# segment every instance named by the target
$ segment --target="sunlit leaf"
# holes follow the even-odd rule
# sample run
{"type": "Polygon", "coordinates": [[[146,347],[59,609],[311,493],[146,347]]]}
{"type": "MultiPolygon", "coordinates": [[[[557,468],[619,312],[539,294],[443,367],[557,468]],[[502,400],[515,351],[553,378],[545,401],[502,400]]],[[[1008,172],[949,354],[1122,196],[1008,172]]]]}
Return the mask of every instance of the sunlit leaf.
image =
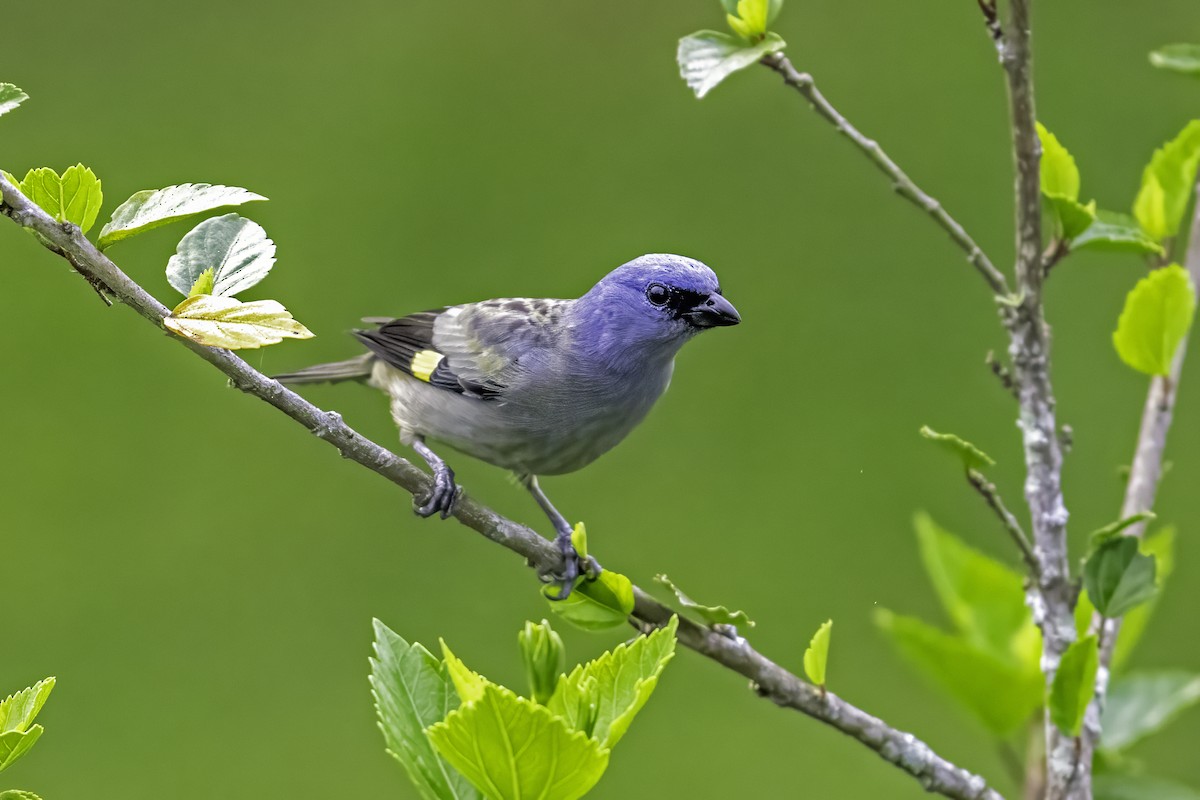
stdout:
{"type": "Polygon", "coordinates": [[[1172,44],[1160,48],[1150,53],[1149,59],[1152,65],[1156,67],[1193,75],[1200,76],[1200,44],[1172,44]]]}
{"type": "Polygon", "coordinates": [[[1200,158],[1200,120],[1193,120],[1172,140],[1156,150],[1143,173],[1142,184],[1134,204],[1134,216],[1150,237],[1158,241],[1175,236],[1178,232],[1189,200],[1194,190],[1200,158]]]}
{"type": "Polygon", "coordinates": [[[155,190],[143,190],[134,194],[114,211],[111,220],[100,230],[99,247],[103,249],[118,241],[186,217],[227,206],[238,205],[252,201],[266,200],[267,198],[242,188],[199,183],[178,185],[155,190]]]}
{"type": "Polygon", "coordinates": [[[1042,154],[1040,162],[1040,187],[1043,194],[1054,197],[1061,197],[1073,200],[1078,200],[1080,185],[1080,175],[1074,159],[1068,151],[1059,141],[1041,122],[1037,122],[1036,127],[1042,148],[1042,154]]]}
{"type": "Polygon", "coordinates": [[[213,290],[215,274],[215,268],[211,267],[202,271],[196,279],[187,293],[187,297],[212,294],[213,290]]]}
{"type": "Polygon", "coordinates": [[[1080,734],[1084,716],[1095,690],[1095,680],[1099,662],[1097,640],[1093,635],[1072,642],[1062,657],[1052,682],[1048,703],[1051,720],[1066,734],[1074,737],[1080,734]]]}
{"type": "Polygon", "coordinates": [[[753,65],[766,55],[783,50],[786,44],[777,34],[769,33],[758,43],[751,45],[732,35],[711,31],[700,31],[680,40],[677,53],[677,59],[682,77],[698,98],[702,98],[712,89],[733,73],[753,65]]]}
{"type": "Polygon", "coordinates": [[[744,39],[752,42],[765,33],[768,25],[769,7],[768,0],[738,0],[735,13],[727,13],[727,22],[732,30],[744,39]]]}
{"type": "Polygon", "coordinates": [[[101,182],[91,170],[81,164],[67,168],[60,177],[52,168],[44,167],[30,170],[22,180],[19,188],[24,195],[57,220],[76,224],[86,233],[94,223],[102,203],[101,182]]]}
{"type": "Polygon", "coordinates": [[[168,329],[199,344],[230,349],[251,349],[276,343],[285,338],[307,339],[313,337],[312,333],[300,323],[277,301],[266,300],[243,303],[233,298],[207,295],[186,298],[162,322],[168,329]]]}
{"type": "Polygon", "coordinates": [[[1100,210],[1095,212],[1095,220],[1084,231],[1073,238],[1071,250],[1090,249],[1117,252],[1128,252],[1155,255],[1162,255],[1164,251],[1161,245],[1147,235],[1133,217],[1119,213],[1100,210]]]}
{"type": "Polygon", "coordinates": [[[965,469],[981,469],[996,464],[993,459],[974,445],[953,434],[936,432],[927,426],[922,426],[919,433],[925,438],[935,442],[941,447],[961,460],[965,469]]]}
{"type": "Polygon", "coordinates": [[[738,626],[755,627],[755,622],[742,610],[731,610],[723,605],[709,606],[698,603],[689,597],[664,574],[655,575],[654,580],[669,589],[675,596],[680,605],[697,615],[710,625],[723,624],[738,626]]]}
{"type": "Polygon", "coordinates": [[[1096,220],[1096,203],[1092,201],[1085,205],[1080,203],[1076,200],[1060,197],[1046,197],[1048,207],[1053,211],[1062,231],[1062,236],[1068,240],[1074,240],[1090,228],[1096,220]]]}
{"type": "Polygon", "coordinates": [[[441,755],[491,800],[575,800],[589,791],[601,777],[608,764],[609,751],[582,733],[569,730],[565,724],[544,707],[495,684],[488,684],[481,698],[450,713],[446,718],[427,729],[426,734],[441,755]]]}
{"type": "Polygon", "coordinates": [[[0,773],[10,767],[30,750],[43,733],[43,727],[39,724],[35,724],[23,731],[15,730],[0,734],[0,773]]]}
{"type": "Polygon", "coordinates": [[[208,269],[215,269],[211,294],[231,297],[255,285],[266,276],[274,264],[276,247],[260,225],[235,213],[231,213],[203,221],[183,237],[166,267],[167,278],[172,287],[186,296],[202,273],[208,269]]]}
{"type": "Polygon", "coordinates": [[[543,595],[547,597],[551,610],[577,627],[587,630],[598,630],[624,625],[633,611],[634,599],[632,584],[626,576],[605,569],[596,579],[579,578],[570,596],[563,600],[553,599],[560,591],[558,586],[548,584],[542,588],[543,595]]]}
{"type": "Polygon", "coordinates": [[[1138,282],[1128,294],[1113,337],[1114,346],[1122,360],[1132,368],[1150,375],[1165,375],[1169,373],[1176,349],[1187,334],[1193,319],[1196,302],[1195,288],[1188,272],[1175,263],[1152,271],[1138,282]]]}
{"type": "Polygon", "coordinates": [[[572,545],[580,559],[586,561],[588,557],[588,542],[586,528],[583,522],[579,522],[574,527],[571,536],[571,541],[572,545]]]}
{"type": "Polygon", "coordinates": [[[15,109],[28,98],[27,94],[11,83],[0,83],[0,115],[5,114],[15,109]]]}
{"type": "Polygon", "coordinates": [[[1136,537],[1119,536],[1101,543],[1087,559],[1084,566],[1084,583],[1089,598],[1101,615],[1112,618],[1119,617],[1129,610],[1151,598],[1156,591],[1154,558],[1140,553],[1136,537]]]}
{"type": "Polygon", "coordinates": [[[1186,709],[1200,702],[1200,674],[1182,671],[1133,672],[1116,680],[1110,686],[1102,716],[1102,748],[1121,751],[1143,738],[1160,730],[1186,709]]]}
{"type": "Polygon", "coordinates": [[[468,781],[439,757],[424,734],[424,729],[444,719],[459,703],[444,665],[419,643],[409,644],[376,619],[374,623],[375,638],[370,680],[378,720],[389,753],[399,761],[424,800],[474,800],[481,796],[468,781]]]}
{"type": "Polygon", "coordinates": [[[1043,678],[1039,669],[1005,659],[977,647],[964,638],[947,634],[915,618],[899,616],[880,608],[875,615],[875,623],[889,638],[904,658],[971,713],[991,732],[999,736],[1008,735],[1024,725],[1042,704],[1044,696],[1043,678]]]}
{"type": "Polygon", "coordinates": [[[49,677],[28,688],[10,695],[0,703],[0,733],[15,731],[22,732],[29,729],[54,688],[57,680],[53,677],[49,677]]]}
{"type": "Polygon", "coordinates": [[[803,664],[806,675],[815,684],[822,687],[826,686],[826,672],[831,635],[832,620],[826,620],[818,629],[811,639],[803,657],[803,664]]]}
{"type": "Polygon", "coordinates": [[[39,796],[31,792],[20,790],[8,790],[0,793],[0,800],[42,800],[39,796]]]}
{"type": "Polygon", "coordinates": [[[633,719],[650,697],[666,664],[672,659],[675,652],[678,618],[673,616],[669,623],[648,635],[640,636],[628,644],[622,644],[585,665],[578,666],[568,675],[562,677],[547,706],[550,711],[562,718],[570,728],[585,732],[606,748],[612,748],[626,732],[633,719]],[[580,719],[581,709],[586,709],[588,696],[596,698],[595,717],[585,720],[580,719]]]}
{"type": "Polygon", "coordinates": [[[466,704],[482,698],[484,687],[489,683],[487,679],[467,667],[450,649],[444,640],[439,639],[447,672],[454,686],[461,703],[466,704]]]}

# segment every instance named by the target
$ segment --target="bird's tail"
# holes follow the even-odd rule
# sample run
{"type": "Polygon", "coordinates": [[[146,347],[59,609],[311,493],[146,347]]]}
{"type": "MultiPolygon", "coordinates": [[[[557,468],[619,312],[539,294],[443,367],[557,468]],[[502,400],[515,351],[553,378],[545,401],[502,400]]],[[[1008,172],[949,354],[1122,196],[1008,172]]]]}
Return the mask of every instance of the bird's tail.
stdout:
{"type": "Polygon", "coordinates": [[[348,360],[319,364],[293,372],[271,376],[276,380],[288,384],[297,384],[335,382],[364,379],[370,376],[375,358],[373,354],[368,353],[348,360]]]}

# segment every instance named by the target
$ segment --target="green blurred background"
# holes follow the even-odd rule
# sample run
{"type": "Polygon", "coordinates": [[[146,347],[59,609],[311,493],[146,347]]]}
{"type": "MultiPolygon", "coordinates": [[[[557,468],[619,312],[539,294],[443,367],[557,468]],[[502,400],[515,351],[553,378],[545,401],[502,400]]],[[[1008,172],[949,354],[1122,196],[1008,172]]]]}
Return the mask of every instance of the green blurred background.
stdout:
{"type": "MultiPolygon", "coordinates": [[[[280,245],[277,269],[251,296],[280,299],[319,337],[248,354],[253,365],[276,372],[359,352],[345,332],[361,318],[503,295],[576,296],[609,269],[643,252],[676,251],[703,259],[718,271],[745,324],[706,335],[682,353],[671,391],[631,439],[582,473],[545,481],[567,516],[585,519],[601,560],[644,584],[664,570],[696,596],[745,608],[759,621],[753,644],[793,669],[817,624],[834,617],[832,688],[1013,791],[983,730],[903,665],[871,626],[875,607],[941,619],[916,555],[910,517],[919,507],[983,550],[1017,563],[1003,533],[942,454],[916,436],[921,423],[964,434],[1000,460],[994,478],[1019,506],[1022,464],[1013,406],[983,365],[985,351],[1005,345],[983,284],[942,232],[892,194],[881,176],[765,69],[739,74],[698,103],[678,78],[673,59],[678,36],[722,23],[716,0],[497,3],[255,2],[69,2],[7,5],[0,75],[33,97],[0,122],[0,166],[21,176],[31,166],[88,163],[105,181],[103,220],[132,191],[194,180],[247,186],[272,200],[244,208],[280,245]]],[[[521,561],[453,523],[415,519],[407,498],[262,404],[226,387],[224,378],[123,308],[106,309],[65,265],[7,222],[0,226],[3,458],[0,462],[0,570],[10,578],[0,651],[0,692],[58,675],[41,745],[2,781],[65,798],[416,797],[375,729],[366,678],[372,616],[426,644],[443,635],[471,666],[520,686],[517,627],[548,612],[521,561]]],[[[790,2],[776,27],[831,100],[950,208],[1002,265],[1011,261],[1010,167],[1002,77],[974,3],[790,2]]],[[[594,797],[703,796],[920,797],[921,787],[836,731],[752,697],[743,679],[685,652],[616,754],[594,797]]],[[[1037,9],[1039,114],[1079,159],[1084,197],[1125,209],[1151,150],[1200,112],[1200,83],[1150,69],[1145,53],[1168,41],[1200,39],[1195,0],[1132,4],[1063,0],[1037,9]]],[[[1136,257],[1082,254],[1057,269],[1048,291],[1061,419],[1077,432],[1064,479],[1075,544],[1116,515],[1147,381],[1120,365],[1108,340],[1125,293],[1142,271],[1136,257]]],[[[1200,395],[1190,364],[1173,437],[1159,517],[1180,525],[1179,566],[1134,663],[1199,667],[1200,549],[1193,544],[1200,510],[1200,395]]],[[[173,302],[162,268],[188,225],[170,226],[114,247],[110,255],[162,300],[173,302]]],[[[1138,750],[1155,773],[1200,783],[1200,713],[1138,750]]],[[[396,441],[382,398],[364,387],[313,387],[306,394],[382,443],[396,441]]],[[[546,528],[533,503],[497,470],[461,457],[452,462],[471,493],[515,518],[546,528]]],[[[620,629],[604,636],[565,632],[572,657],[589,658],[628,635],[620,629]]]]}

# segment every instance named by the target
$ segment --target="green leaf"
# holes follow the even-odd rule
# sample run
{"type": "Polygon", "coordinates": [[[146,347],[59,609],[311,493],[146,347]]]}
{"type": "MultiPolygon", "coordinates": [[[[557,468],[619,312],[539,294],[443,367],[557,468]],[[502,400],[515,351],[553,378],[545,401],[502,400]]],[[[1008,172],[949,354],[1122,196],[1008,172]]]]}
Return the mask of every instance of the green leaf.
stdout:
{"type": "MultiPolygon", "coordinates": [[[[1112,661],[1112,668],[1117,671],[1125,664],[1141,637],[1152,613],[1157,606],[1160,594],[1156,594],[1150,601],[1132,609],[1124,615],[1118,637],[1115,644],[1112,661]]],[[[1173,527],[1164,527],[1143,537],[1139,544],[1140,553],[1155,557],[1156,575],[1156,584],[1161,591],[1174,568],[1174,549],[1175,531],[1173,527]]]]}
{"type": "Polygon", "coordinates": [[[1134,203],[1134,215],[1148,235],[1157,241],[1175,236],[1178,232],[1190,197],[1196,184],[1197,168],[1200,163],[1200,120],[1192,120],[1177,137],[1156,150],[1143,173],[1142,184],[1134,203]]]}
{"type": "Polygon", "coordinates": [[[1193,320],[1196,302],[1195,288],[1187,271],[1175,264],[1152,271],[1137,283],[1127,296],[1113,336],[1114,345],[1123,362],[1138,371],[1152,375],[1168,375],[1178,345],[1186,336],[1193,320]]]}
{"type": "Polygon", "coordinates": [[[560,589],[552,584],[542,587],[543,595],[547,597],[551,609],[565,620],[582,629],[593,631],[624,625],[635,607],[632,584],[626,576],[605,569],[595,580],[582,577],[578,580],[570,596],[564,600],[558,600],[553,597],[560,589]]]}
{"type": "Polygon", "coordinates": [[[487,797],[494,800],[575,800],[589,791],[601,777],[608,764],[609,751],[582,733],[572,731],[546,708],[497,685],[489,684],[481,698],[450,713],[445,720],[428,728],[425,733],[441,755],[472,782],[487,797]]]}
{"type": "Polygon", "coordinates": [[[1042,156],[1040,162],[1040,184],[1042,193],[1048,196],[1065,198],[1071,200],[1078,200],[1080,185],[1080,175],[1074,159],[1068,151],[1059,141],[1041,122],[1037,122],[1036,127],[1042,148],[1042,156]]]}
{"type": "Polygon", "coordinates": [[[804,654],[803,661],[805,673],[814,684],[823,688],[826,684],[826,672],[832,625],[832,620],[826,620],[818,629],[811,639],[809,645],[804,654]]]}
{"type": "Polygon", "coordinates": [[[1188,787],[1162,779],[1144,775],[1132,775],[1108,773],[1094,775],[1093,796],[1094,800],[1200,800],[1200,793],[1188,787]]]}
{"type": "Polygon", "coordinates": [[[877,609],[875,622],[904,658],[971,713],[991,732],[999,736],[1008,735],[1027,723],[1044,699],[1043,679],[1040,670],[1011,662],[979,648],[963,638],[947,634],[915,618],[899,616],[884,609],[877,609]]]}
{"type": "Polygon", "coordinates": [[[1173,44],[1164,46],[1150,53],[1149,58],[1151,64],[1156,67],[1193,75],[1200,76],[1200,44],[1173,44]]]}
{"type": "Polygon", "coordinates": [[[99,247],[103,250],[116,242],[186,217],[228,206],[268,199],[242,188],[198,183],[177,185],[155,190],[143,190],[134,194],[114,211],[111,220],[100,230],[99,247]]]}
{"type": "Polygon", "coordinates": [[[175,333],[203,345],[232,349],[253,349],[280,342],[283,338],[312,339],[313,334],[276,301],[266,300],[243,303],[234,298],[206,295],[186,298],[162,321],[165,327],[175,333]]]}
{"type": "Polygon", "coordinates": [[[1155,572],[1155,559],[1139,553],[1137,538],[1120,536],[1114,539],[1103,542],[1087,559],[1084,566],[1084,583],[1090,600],[1103,616],[1111,618],[1119,617],[1127,611],[1151,598],[1156,593],[1155,572]]]}
{"type": "Polygon", "coordinates": [[[1200,702],[1200,674],[1182,671],[1134,672],[1114,681],[1109,689],[1101,720],[1102,732],[1101,746],[1108,750],[1124,750],[1136,742],[1160,730],[1185,710],[1200,702]]]}
{"type": "Polygon", "coordinates": [[[482,697],[484,688],[489,682],[486,678],[471,670],[459,659],[452,652],[444,640],[439,639],[447,672],[454,686],[461,703],[465,704],[476,701],[482,697]]]}
{"type": "Polygon", "coordinates": [[[588,545],[586,529],[583,522],[579,522],[574,527],[571,536],[571,541],[572,545],[580,559],[586,561],[588,557],[588,545]]]}
{"type": "Polygon", "coordinates": [[[28,98],[27,94],[11,83],[0,83],[0,115],[5,114],[15,109],[28,98]]]}
{"type": "Polygon", "coordinates": [[[975,646],[1001,658],[1022,660],[1023,643],[1037,632],[1024,599],[1023,577],[1016,571],[972,548],[936,524],[927,514],[918,513],[914,519],[919,551],[925,570],[946,612],[959,632],[975,646]]]}
{"type": "Polygon", "coordinates": [[[0,734],[0,773],[10,767],[30,750],[43,733],[43,727],[39,724],[35,724],[23,731],[14,730],[0,734]]]}
{"type": "Polygon", "coordinates": [[[20,184],[21,192],[59,222],[70,222],[77,225],[86,233],[93,225],[102,203],[101,182],[89,168],[78,164],[68,168],[60,177],[52,168],[44,167],[30,170],[20,184]]]}
{"type": "Polygon", "coordinates": [[[39,796],[31,792],[19,790],[8,790],[0,793],[0,800],[42,800],[39,796]]]}
{"type": "Polygon", "coordinates": [[[654,581],[669,589],[675,596],[680,605],[697,615],[710,625],[722,624],[739,626],[755,627],[755,622],[742,610],[729,610],[725,605],[709,606],[700,604],[690,598],[664,574],[655,575],[654,581]]]}
{"type": "Polygon", "coordinates": [[[1096,636],[1089,636],[1072,642],[1063,655],[1053,680],[1048,701],[1051,720],[1064,733],[1073,737],[1079,736],[1087,707],[1095,691],[1095,680],[1099,662],[1096,636]]]}
{"type": "Polygon", "coordinates": [[[935,442],[948,452],[961,459],[965,469],[981,469],[994,465],[996,461],[972,444],[953,434],[938,433],[927,426],[922,426],[919,433],[925,438],[935,442]]]}
{"type": "Polygon", "coordinates": [[[1090,249],[1117,252],[1129,252],[1142,254],[1161,255],[1166,251],[1143,231],[1135,219],[1123,214],[1106,211],[1095,211],[1095,221],[1081,233],[1074,237],[1071,246],[1071,250],[1090,249]]]}
{"type": "Polygon", "coordinates": [[[727,13],[727,22],[733,31],[749,42],[754,42],[767,31],[769,12],[768,0],[738,0],[735,13],[727,13]]]}
{"type": "Polygon", "coordinates": [[[637,637],[632,643],[622,644],[585,665],[578,666],[568,675],[562,677],[553,696],[546,707],[574,730],[587,733],[605,748],[611,749],[625,733],[633,719],[651,695],[665,666],[674,656],[678,618],[673,616],[668,624],[648,635],[637,637]],[[588,709],[590,697],[596,700],[595,716],[590,719],[581,717],[588,709]]]}
{"type": "Polygon", "coordinates": [[[187,297],[193,297],[203,295],[213,294],[215,270],[215,268],[211,267],[202,271],[196,279],[187,293],[187,297]]]}
{"type": "Polygon", "coordinates": [[[1047,204],[1054,213],[1062,232],[1063,239],[1074,240],[1086,231],[1096,220],[1096,206],[1094,200],[1085,205],[1075,200],[1061,197],[1046,197],[1047,204]]]}
{"type": "Polygon", "coordinates": [[[267,275],[275,262],[275,244],[258,224],[235,213],[231,213],[203,221],[184,236],[166,267],[167,278],[172,287],[186,296],[201,274],[208,269],[215,269],[213,290],[209,294],[223,296],[232,296],[257,284],[267,275]]]}
{"type": "Polygon", "coordinates": [[[518,635],[518,641],[524,661],[527,681],[530,687],[532,700],[545,705],[556,691],[557,685],[565,667],[565,649],[561,638],[551,627],[547,620],[543,620],[539,625],[527,620],[518,635]]]}
{"type": "Polygon", "coordinates": [[[459,703],[444,665],[419,643],[409,644],[379,621],[374,620],[375,638],[370,680],[379,726],[383,733],[388,751],[403,767],[424,800],[472,800],[481,796],[468,781],[439,757],[424,734],[424,729],[444,719],[459,703]]]}
{"type": "Polygon", "coordinates": [[[29,729],[54,688],[57,680],[53,677],[49,677],[28,688],[17,692],[0,702],[0,734],[14,731],[23,732],[29,729]]]}
{"type": "Polygon", "coordinates": [[[735,36],[712,31],[700,31],[680,40],[677,53],[677,59],[682,77],[698,98],[702,98],[731,74],[751,66],[767,55],[784,49],[786,43],[777,34],[769,33],[757,44],[749,46],[735,36]]]}

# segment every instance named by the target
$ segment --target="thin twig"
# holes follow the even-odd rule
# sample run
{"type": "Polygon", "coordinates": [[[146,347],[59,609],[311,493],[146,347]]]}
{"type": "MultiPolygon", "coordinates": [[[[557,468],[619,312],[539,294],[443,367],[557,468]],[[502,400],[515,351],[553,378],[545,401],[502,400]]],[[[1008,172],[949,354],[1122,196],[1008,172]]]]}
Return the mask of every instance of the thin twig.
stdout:
{"type": "Polygon", "coordinates": [[[996,0],[977,0],[978,5],[984,17],[985,25],[1001,60],[1003,60],[1005,51],[1005,39],[997,8],[996,0]]]}
{"type": "Polygon", "coordinates": [[[1006,391],[1012,395],[1015,399],[1019,399],[1019,395],[1016,384],[1010,370],[995,357],[994,351],[989,350],[985,357],[985,362],[1006,391]]]}
{"type": "MultiPolygon", "coordinates": [[[[895,729],[840,698],[811,685],[754,650],[742,637],[721,634],[681,617],[676,637],[687,647],[750,679],[761,694],[779,705],[803,712],[853,737],[892,764],[916,778],[927,790],[960,800],[1003,800],[983,779],[945,760],[913,735],[895,729]]],[[[225,374],[238,389],[264,400],[336,448],[346,457],[395,483],[412,495],[428,492],[432,481],[423,471],[353,430],[334,412],[324,411],[256,370],[227,350],[206,347],[179,337],[171,337],[225,374]]],[[[38,232],[53,251],[64,256],[88,281],[97,283],[160,329],[167,310],[86,239],[76,225],[57,223],[0,175],[0,211],[23,227],[38,232]]],[[[529,528],[505,518],[464,494],[455,505],[454,517],[469,528],[524,557],[529,565],[543,573],[561,568],[561,554],[553,544],[529,528]]],[[[662,604],[641,589],[635,588],[635,609],[630,621],[639,627],[664,625],[676,611],[662,604]]]]}
{"type": "Polygon", "coordinates": [[[781,53],[773,53],[763,58],[762,63],[782,76],[785,83],[795,89],[810,102],[815,111],[854,143],[878,168],[892,179],[894,187],[900,195],[928,213],[936,222],[967,255],[968,260],[979,272],[996,295],[1009,295],[1006,279],[962,226],[942,206],[937,200],[918,187],[875,141],[865,136],[831,105],[817,88],[811,75],[797,71],[788,58],[781,53]]]}
{"type": "Polygon", "coordinates": [[[1016,518],[1006,506],[995,485],[986,479],[985,475],[974,469],[967,469],[967,480],[984,499],[999,519],[1020,551],[1032,575],[1036,576],[1039,570],[1039,565],[1030,540],[1016,518]]]}

